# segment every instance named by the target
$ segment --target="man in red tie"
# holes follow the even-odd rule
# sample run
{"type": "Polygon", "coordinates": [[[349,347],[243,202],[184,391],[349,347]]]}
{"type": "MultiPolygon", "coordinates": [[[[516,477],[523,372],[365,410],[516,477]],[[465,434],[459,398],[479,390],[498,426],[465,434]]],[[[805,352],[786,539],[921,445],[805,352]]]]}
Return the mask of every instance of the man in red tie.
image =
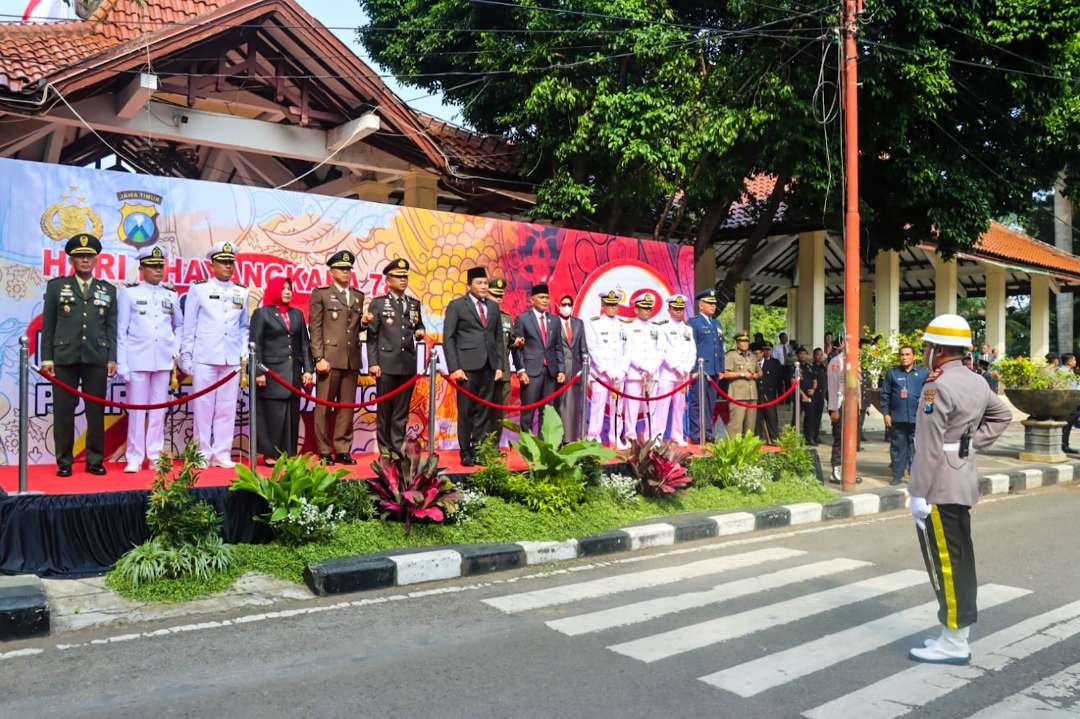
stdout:
{"type": "MultiPolygon", "coordinates": [[[[564,358],[560,347],[561,331],[557,318],[548,313],[550,305],[550,294],[547,284],[540,283],[533,286],[531,293],[532,308],[517,317],[513,332],[513,336],[525,338],[523,346],[514,350],[514,361],[522,387],[521,396],[523,404],[531,404],[551,394],[559,383],[565,382],[564,358]]],[[[521,426],[528,431],[534,431],[534,418],[537,413],[535,409],[521,411],[521,426]]]]}

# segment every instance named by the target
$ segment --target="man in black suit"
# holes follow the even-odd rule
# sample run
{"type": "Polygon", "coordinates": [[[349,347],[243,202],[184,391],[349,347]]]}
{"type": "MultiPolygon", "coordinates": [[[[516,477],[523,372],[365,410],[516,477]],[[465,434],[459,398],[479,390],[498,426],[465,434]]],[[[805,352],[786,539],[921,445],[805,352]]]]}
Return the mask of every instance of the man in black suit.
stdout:
{"type": "MultiPolygon", "coordinates": [[[[444,347],[447,364],[453,380],[472,393],[489,401],[493,401],[495,383],[502,378],[503,337],[498,305],[487,296],[488,282],[484,268],[478,267],[467,271],[468,293],[450,302],[446,311],[444,326],[444,347]]],[[[458,438],[462,466],[474,466],[476,462],[475,451],[490,423],[490,408],[458,391],[457,399],[458,415],[458,438]]]]}
{"type": "MultiPolygon", "coordinates": [[[[549,314],[550,296],[548,285],[540,283],[533,286],[531,293],[532,308],[517,317],[512,335],[524,338],[523,346],[514,350],[514,361],[522,387],[522,404],[531,404],[552,393],[558,384],[565,381],[564,358],[560,345],[561,331],[557,318],[549,314]]],[[[534,418],[537,414],[536,409],[521,411],[521,426],[528,431],[534,431],[534,418]]]]}
{"type": "MultiPolygon", "coordinates": [[[[563,367],[567,382],[573,378],[582,368],[587,357],[587,350],[584,324],[581,319],[573,316],[574,299],[569,295],[565,295],[560,299],[558,320],[560,327],[559,347],[563,357],[563,367]]],[[[564,424],[564,441],[571,442],[583,438],[580,428],[584,387],[580,381],[559,397],[559,412],[564,424]]]]}
{"type": "MultiPolygon", "coordinates": [[[[758,402],[763,403],[776,399],[786,387],[786,368],[773,354],[773,344],[767,340],[758,348],[762,357],[761,366],[762,375],[758,381],[758,402]]],[[[757,417],[756,434],[768,444],[777,444],[779,435],[778,408],[775,404],[759,411],[757,417]]]]}

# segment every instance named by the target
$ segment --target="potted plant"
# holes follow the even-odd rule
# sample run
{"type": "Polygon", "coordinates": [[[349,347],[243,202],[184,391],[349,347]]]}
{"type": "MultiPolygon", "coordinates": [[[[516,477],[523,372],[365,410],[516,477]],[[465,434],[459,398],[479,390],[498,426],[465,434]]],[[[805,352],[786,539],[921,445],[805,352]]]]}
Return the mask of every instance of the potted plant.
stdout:
{"type": "Polygon", "coordinates": [[[1022,422],[1025,428],[1025,447],[1018,457],[1026,461],[1057,462],[1067,461],[1067,457],[1062,450],[1062,431],[1071,415],[1080,404],[1080,384],[1077,376],[1068,370],[1048,367],[1045,362],[1024,357],[1000,359],[994,366],[999,375],[1007,397],[1016,408],[1030,416],[1022,422]]]}
{"type": "MultiPolygon", "coordinates": [[[[881,411],[881,384],[886,373],[889,369],[899,365],[899,351],[901,347],[909,345],[914,348],[918,361],[922,346],[922,330],[917,330],[910,333],[892,333],[887,338],[879,335],[872,344],[864,346],[860,351],[860,366],[869,382],[870,387],[864,387],[864,394],[875,408],[881,411]]],[[[869,328],[865,333],[869,336],[869,328]]]]}

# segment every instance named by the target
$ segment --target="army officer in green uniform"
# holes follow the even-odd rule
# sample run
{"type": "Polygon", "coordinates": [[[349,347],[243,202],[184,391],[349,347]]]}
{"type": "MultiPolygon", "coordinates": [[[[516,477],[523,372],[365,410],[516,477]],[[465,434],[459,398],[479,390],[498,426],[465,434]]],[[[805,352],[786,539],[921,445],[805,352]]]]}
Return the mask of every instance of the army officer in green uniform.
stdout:
{"type": "MultiPolygon", "coordinates": [[[[725,369],[720,377],[729,380],[728,394],[734,399],[750,403],[757,403],[757,381],[762,375],[755,353],[750,351],[750,338],[746,332],[739,332],[735,337],[736,348],[728,351],[725,358],[725,369]]],[[[730,403],[728,433],[734,435],[754,432],[756,423],[756,410],[730,403]]]]}
{"type": "MultiPolygon", "coordinates": [[[[100,239],[86,232],[71,237],[64,248],[75,270],[75,275],[50,279],[45,292],[41,348],[42,372],[92,395],[105,397],[108,378],[115,374],[117,354],[117,314],[116,291],[112,285],[94,278],[93,273],[101,247],[100,239]]],[[[54,436],[57,476],[70,477],[72,473],[76,396],[58,387],[54,391],[54,436]]],[[[87,423],[85,453],[88,473],[99,476],[107,474],[104,465],[104,407],[97,403],[85,402],[87,423]]]]}

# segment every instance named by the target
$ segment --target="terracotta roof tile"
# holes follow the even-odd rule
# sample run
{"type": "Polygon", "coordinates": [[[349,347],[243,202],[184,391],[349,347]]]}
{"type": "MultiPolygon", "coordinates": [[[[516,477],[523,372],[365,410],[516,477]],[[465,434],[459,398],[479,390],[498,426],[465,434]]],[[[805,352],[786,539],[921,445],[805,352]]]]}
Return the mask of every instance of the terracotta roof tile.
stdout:
{"type": "Polygon", "coordinates": [[[506,176],[516,176],[520,168],[521,160],[520,149],[506,139],[496,135],[487,135],[471,131],[417,110],[416,114],[424,130],[434,137],[449,155],[453,164],[459,164],[472,169],[492,171],[506,176]]]}
{"type": "MultiPolygon", "coordinates": [[[[744,182],[745,190],[738,200],[732,204],[726,221],[722,224],[720,229],[725,230],[742,229],[754,226],[758,220],[758,214],[764,206],[776,183],[776,176],[768,173],[756,173],[746,178],[744,182]]],[[[773,221],[778,222],[783,221],[787,208],[787,203],[780,203],[773,221]]]]}
{"type": "Polygon", "coordinates": [[[975,246],[975,254],[988,259],[996,259],[1061,273],[1080,279],[1080,258],[1055,247],[1032,238],[1021,232],[1009,228],[996,222],[991,222],[990,229],[980,237],[975,246]]]}

